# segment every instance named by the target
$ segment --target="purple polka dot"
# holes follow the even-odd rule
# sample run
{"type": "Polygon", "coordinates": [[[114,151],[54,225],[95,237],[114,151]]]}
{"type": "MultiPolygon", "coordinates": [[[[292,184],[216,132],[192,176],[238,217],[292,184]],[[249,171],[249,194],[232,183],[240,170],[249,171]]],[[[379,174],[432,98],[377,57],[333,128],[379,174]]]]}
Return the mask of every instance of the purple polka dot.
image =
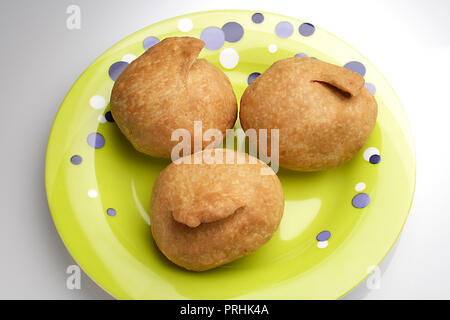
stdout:
{"type": "Polygon", "coordinates": [[[98,149],[102,148],[105,145],[105,141],[104,136],[97,132],[96,132],[89,134],[89,136],[87,137],[87,141],[89,145],[93,148],[98,149]]]}
{"type": "Polygon", "coordinates": [[[150,36],[146,38],[145,38],[143,42],[143,46],[145,50],[147,50],[154,45],[159,42],[159,39],[155,37],[151,36],[150,36]]]}
{"type": "Polygon", "coordinates": [[[114,81],[118,80],[117,79],[123,71],[124,70],[125,70],[128,65],[128,63],[124,61],[120,61],[112,64],[109,69],[109,74],[110,78],[114,81]]]}
{"type": "Polygon", "coordinates": [[[376,88],[374,84],[370,83],[365,83],[365,86],[374,96],[376,92],[376,88]]]}
{"type": "Polygon", "coordinates": [[[278,37],[283,38],[287,38],[292,35],[293,31],[293,27],[291,23],[284,21],[279,23],[278,23],[275,28],[275,32],[278,37]]]}
{"type": "Polygon", "coordinates": [[[297,57],[307,57],[309,56],[305,53],[298,53],[294,56],[297,57]]]}
{"type": "Polygon", "coordinates": [[[377,154],[372,154],[374,155],[370,156],[369,161],[371,164],[378,164],[381,160],[381,156],[377,154]]]}
{"type": "Polygon", "coordinates": [[[357,61],[352,61],[345,64],[344,67],[354,72],[358,73],[362,76],[365,76],[366,72],[366,70],[365,66],[361,63],[357,61]]]}
{"type": "Polygon", "coordinates": [[[70,162],[75,165],[77,165],[81,164],[82,160],[82,157],[78,155],[74,155],[70,158],[70,162]]]}
{"type": "Polygon", "coordinates": [[[249,85],[259,76],[262,74],[259,74],[261,73],[255,72],[253,73],[248,76],[248,80],[247,81],[249,85]]]}
{"type": "Polygon", "coordinates": [[[329,231],[323,231],[319,233],[316,237],[317,241],[327,241],[331,236],[331,232],[329,231]]]}
{"type": "Polygon", "coordinates": [[[106,211],[109,216],[115,216],[117,214],[116,210],[112,208],[108,208],[106,211]]]}
{"type": "Polygon", "coordinates": [[[252,15],[252,20],[254,23],[259,24],[263,22],[264,20],[264,15],[260,13],[256,13],[252,15]]]}
{"type": "Polygon", "coordinates": [[[244,31],[243,27],[238,23],[234,22],[227,22],[222,28],[223,31],[225,35],[225,40],[229,42],[233,42],[233,43],[238,41],[243,37],[244,31]]]}
{"type": "Polygon", "coordinates": [[[205,48],[211,50],[216,50],[220,49],[223,45],[225,41],[225,34],[222,29],[220,29],[216,27],[208,27],[202,31],[200,38],[202,40],[205,42],[205,48]]]}
{"type": "Polygon", "coordinates": [[[303,36],[308,37],[312,35],[315,31],[315,26],[309,23],[304,23],[300,25],[299,29],[299,33],[303,36]]]}
{"type": "Polygon", "coordinates": [[[364,208],[368,206],[371,200],[368,194],[364,193],[360,193],[356,195],[355,195],[352,200],[352,205],[356,208],[364,208]]]}
{"type": "Polygon", "coordinates": [[[111,111],[109,111],[105,113],[105,119],[109,122],[114,122],[114,121],[111,111]]]}

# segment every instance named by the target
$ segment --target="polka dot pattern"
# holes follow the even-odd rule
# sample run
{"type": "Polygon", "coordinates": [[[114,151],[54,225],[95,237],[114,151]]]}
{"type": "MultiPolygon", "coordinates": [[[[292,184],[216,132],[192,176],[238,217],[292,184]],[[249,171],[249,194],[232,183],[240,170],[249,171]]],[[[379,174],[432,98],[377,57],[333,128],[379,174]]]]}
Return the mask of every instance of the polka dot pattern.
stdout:
{"type": "Polygon", "coordinates": [[[78,155],[74,155],[70,158],[70,162],[74,165],[80,165],[82,162],[82,157],[78,155]]]}
{"type": "Polygon", "coordinates": [[[364,182],[361,182],[359,183],[355,186],[355,191],[360,192],[362,192],[364,189],[365,191],[366,185],[364,182]]]}
{"type": "Polygon", "coordinates": [[[364,65],[361,63],[357,61],[350,61],[344,65],[344,67],[350,70],[359,74],[364,77],[366,73],[366,69],[364,65]]]}
{"type": "Polygon", "coordinates": [[[284,21],[282,21],[276,25],[275,30],[276,35],[281,38],[286,38],[290,37],[293,33],[293,26],[290,22],[284,21]]]}
{"type": "Polygon", "coordinates": [[[244,30],[243,28],[239,23],[235,22],[227,22],[222,28],[223,33],[224,31],[225,39],[228,43],[229,42],[233,43],[238,41],[242,38],[244,34],[244,30]]]}
{"type": "Polygon", "coordinates": [[[268,47],[268,49],[270,53],[274,53],[278,50],[278,46],[275,44],[270,44],[268,47]]]}
{"type": "Polygon", "coordinates": [[[105,116],[105,119],[109,122],[114,122],[114,119],[112,115],[111,111],[107,111],[109,112],[106,112],[104,118],[105,116]]]}
{"type": "Polygon", "coordinates": [[[329,231],[323,231],[319,233],[316,237],[317,241],[325,241],[329,240],[331,236],[331,232],[329,231]]]}
{"type": "Polygon", "coordinates": [[[108,208],[106,211],[106,213],[110,216],[116,216],[117,213],[115,209],[111,208],[108,208]]]}
{"type": "Polygon", "coordinates": [[[364,208],[368,206],[371,200],[369,195],[365,193],[359,193],[353,197],[352,201],[352,205],[356,208],[364,208]]]}
{"type": "Polygon", "coordinates": [[[128,62],[122,61],[118,61],[120,62],[116,62],[111,65],[108,72],[110,77],[115,82],[120,75],[126,68],[129,65],[128,62]]]}
{"type": "Polygon", "coordinates": [[[147,50],[160,41],[159,39],[153,36],[148,36],[150,37],[145,38],[143,42],[143,46],[145,50],[147,50]]]}
{"type": "Polygon", "coordinates": [[[89,102],[92,108],[97,109],[103,109],[106,105],[106,101],[104,97],[99,95],[95,95],[90,98],[89,102]]]}
{"type": "Polygon", "coordinates": [[[225,42],[225,34],[222,29],[220,29],[216,27],[209,27],[205,29],[204,29],[200,35],[200,39],[205,42],[205,48],[209,50],[217,50],[221,48],[224,44],[225,42]]]}
{"type": "Polygon", "coordinates": [[[99,115],[98,118],[97,118],[100,123],[105,123],[106,121],[106,117],[105,119],[104,115],[99,115]]]}
{"type": "Polygon", "coordinates": [[[122,57],[122,61],[129,63],[130,63],[136,59],[136,56],[132,54],[127,54],[122,57]]]}
{"type": "Polygon", "coordinates": [[[239,61],[239,55],[235,49],[231,48],[225,48],[221,53],[219,59],[220,63],[224,68],[228,69],[232,69],[236,67],[239,61]]]}
{"type": "Polygon", "coordinates": [[[93,148],[98,149],[102,148],[105,144],[105,141],[104,136],[97,132],[95,132],[88,135],[90,136],[87,137],[87,141],[90,147],[91,146],[93,148]]]}
{"type": "Polygon", "coordinates": [[[365,86],[372,94],[373,95],[375,95],[376,91],[376,88],[374,84],[370,83],[367,83],[366,81],[365,86]]]}
{"type": "Polygon", "coordinates": [[[88,191],[88,197],[90,198],[94,198],[98,197],[98,192],[96,190],[92,189],[88,191]]]}
{"type": "Polygon", "coordinates": [[[254,13],[252,16],[252,21],[257,24],[259,24],[263,22],[264,20],[264,15],[260,13],[254,13]]]}
{"type": "Polygon", "coordinates": [[[380,151],[376,148],[374,147],[370,147],[366,149],[363,154],[363,158],[367,161],[370,161],[371,156],[376,155],[380,155],[380,151]]]}
{"type": "Polygon", "coordinates": [[[309,56],[305,53],[298,53],[294,56],[297,57],[307,57],[309,56]]]}
{"type": "Polygon", "coordinates": [[[247,83],[250,85],[255,79],[261,75],[259,72],[256,72],[252,73],[248,76],[247,83]]]}
{"type": "Polygon", "coordinates": [[[326,248],[328,245],[328,241],[320,241],[317,243],[317,247],[321,249],[326,248]]]}
{"type": "Polygon", "coordinates": [[[191,31],[193,27],[193,21],[187,18],[183,18],[178,21],[178,29],[183,32],[187,32],[191,31]]]}
{"type": "Polygon", "coordinates": [[[377,154],[375,154],[371,156],[370,155],[369,162],[372,164],[378,164],[381,160],[381,156],[377,154]]]}
{"type": "Polygon", "coordinates": [[[300,25],[299,29],[299,33],[303,36],[307,37],[312,36],[315,31],[315,26],[309,23],[304,23],[300,25]]]}

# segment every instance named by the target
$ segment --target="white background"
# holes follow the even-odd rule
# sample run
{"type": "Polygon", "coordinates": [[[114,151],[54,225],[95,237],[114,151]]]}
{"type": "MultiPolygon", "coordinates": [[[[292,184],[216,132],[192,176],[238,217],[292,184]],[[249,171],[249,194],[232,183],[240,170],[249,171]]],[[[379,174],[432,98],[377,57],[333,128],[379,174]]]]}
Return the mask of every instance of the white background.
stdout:
{"type": "Polygon", "coordinates": [[[439,0],[408,1],[404,0],[364,1],[271,0],[245,1],[240,0],[204,1],[138,1],[75,0],[71,1],[0,1],[1,70],[0,89],[1,116],[0,121],[1,157],[0,200],[0,298],[85,299],[105,299],[112,298],[83,274],[80,290],[67,290],[65,269],[74,262],[64,247],[54,227],[47,205],[44,184],[44,160],[47,140],[54,117],[65,95],[82,71],[98,56],[117,41],[138,30],[155,22],[186,13],[217,9],[246,9],[279,13],[305,20],[333,33],[363,53],[387,78],[402,102],[410,121],[415,138],[417,155],[417,180],[416,193],[412,209],[400,239],[380,266],[382,271],[381,289],[369,290],[364,282],[344,298],[354,299],[450,299],[450,293],[450,147],[449,138],[450,120],[450,1],[439,0]],[[69,4],[78,4],[81,9],[81,30],[71,31],[66,29],[66,9],[69,4]]]}

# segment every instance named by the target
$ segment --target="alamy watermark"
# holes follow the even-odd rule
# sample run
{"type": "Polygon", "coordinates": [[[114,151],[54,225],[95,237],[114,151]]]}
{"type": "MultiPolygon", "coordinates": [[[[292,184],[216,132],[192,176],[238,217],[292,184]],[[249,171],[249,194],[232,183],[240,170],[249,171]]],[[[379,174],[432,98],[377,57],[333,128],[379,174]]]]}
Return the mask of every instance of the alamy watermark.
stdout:
{"type": "Polygon", "coordinates": [[[77,5],[72,5],[74,4],[70,5],[66,8],[66,14],[70,15],[66,18],[66,28],[69,30],[77,30],[81,29],[81,10],[79,6],[77,5]]]}
{"type": "Polygon", "coordinates": [[[379,266],[375,265],[372,265],[367,268],[367,272],[371,274],[367,277],[366,281],[366,285],[368,289],[373,290],[379,290],[381,287],[381,270],[379,266]]]}
{"type": "Polygon", "coordinates": [[[69,265],[66,270],[66,274],[70,275],[66,278],[66,285],[67,289],[72,290],[78,289],[77,290],[81,289],[81,271],[79,266],[77,265],[69,265]]]}
{"type": "MultiPolygon", "coordinates": [[[[203,132],[201,121],[194,121],[194,132],[192,137],[190,131],[182,128],[174,130],[171,135],[171,140],[179,142],[173,148],[171,154],[171,160],[177,163],[192,164],[199,164],[203,163],[212,164],[231,164],[237,162],[237,164],[245,164],[245,158],[239,157],[235,160],[232,154],[224,158],[222,154],[213,152],[214,149],[223,145],[223,133],[218,129],[209,129],[203,132]],[[203,142],[210,142],[204,149],[203,142]],[[204,153],[198,153],[203,149],[204,153]],[[193,154],[193,157],[186,156],[193,154]]],[[[260,129],[257,131],[254,129],[249,129],[244,132],[241,128],[235,130],[231,129],[226,129],[226,140],[225,145],[226,149],[235,149],[245,154],[246,144],[247,137],[249,141],[249,155],[254,156],[249,159],[249,164],[257,164],[257,158],[270,165],[271,169],[267,168],[262,169],[261,175],[271,175],[279,171],[279,129],[270,129],[270,138],[267,129],[260,129]],[[270,140],[270,153],[267,147],[270,140]]]]}

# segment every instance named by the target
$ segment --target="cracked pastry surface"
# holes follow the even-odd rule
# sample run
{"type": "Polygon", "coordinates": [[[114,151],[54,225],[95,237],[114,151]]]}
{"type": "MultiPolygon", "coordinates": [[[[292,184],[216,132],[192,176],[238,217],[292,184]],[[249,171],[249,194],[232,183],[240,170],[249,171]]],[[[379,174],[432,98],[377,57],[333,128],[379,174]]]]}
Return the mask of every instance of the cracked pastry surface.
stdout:
{"type": "Polygon", "coordinates": [[[151,227],[154,240],[163,254],[174,263],[189,270],[200,271],[207,270],[232,261],[252,252],[269,240],[278,227],[284,210],[284,195],[279,178],[274,174],[261,176],[261,170],[270,168],[261,161],[246,154],[224,149],[216,149],[209,155],[204,151],[189,156],[193,163],[194,156],[201,155],[210,160],[214,157],[233,160],[220,164],[205,161],[201,164],[182,164],[183,157],[171,164],[159,174],[153,189],[150,210],[151,227]],[[251,159],[255,163],[248,163],[251,159]]]}
{"type": "MultiPolygon", "coordinates": [[[[120,129],[135,148],[139,151],[155,157],[170,158],[172,149],[179,141],[171,141],[172,131],[181,128],[188,130],[192,137],[194,132],[194,121],[201,121],[203,131],[213,128],[218,129],[225,135],[225,130],[233,127],[237,117],[237,105],[236,98],[229,79],[221,70],[205,60],[197,58],[204,45],[203,41],[195,38],[187,37],[173,37],[165,39],[153,46],[129,65],[121,74],[116,81],[112,90],[110,103],[112,115],[120,129]]],[[[202,149],[210,143],[203,141],[202,149]]],[[[220,140],[215,143],[220,144],[220,140]]]]}
{"type": "Polygon", "coordinates": [[[295,57],[278,61],[251,83],[242,96],[240,108],[240,121],[243,129],[268,129],[269,143],[270,145],[270,129],[279,129],[279,160],[280,166],[299,171],[316,171],[336,167],[351,159],[363,146],[375,126],[377,115],[377,104],[375,98],[364,85],[364,78],[358,74],[347,69],[312,58],[295,57]]]}

